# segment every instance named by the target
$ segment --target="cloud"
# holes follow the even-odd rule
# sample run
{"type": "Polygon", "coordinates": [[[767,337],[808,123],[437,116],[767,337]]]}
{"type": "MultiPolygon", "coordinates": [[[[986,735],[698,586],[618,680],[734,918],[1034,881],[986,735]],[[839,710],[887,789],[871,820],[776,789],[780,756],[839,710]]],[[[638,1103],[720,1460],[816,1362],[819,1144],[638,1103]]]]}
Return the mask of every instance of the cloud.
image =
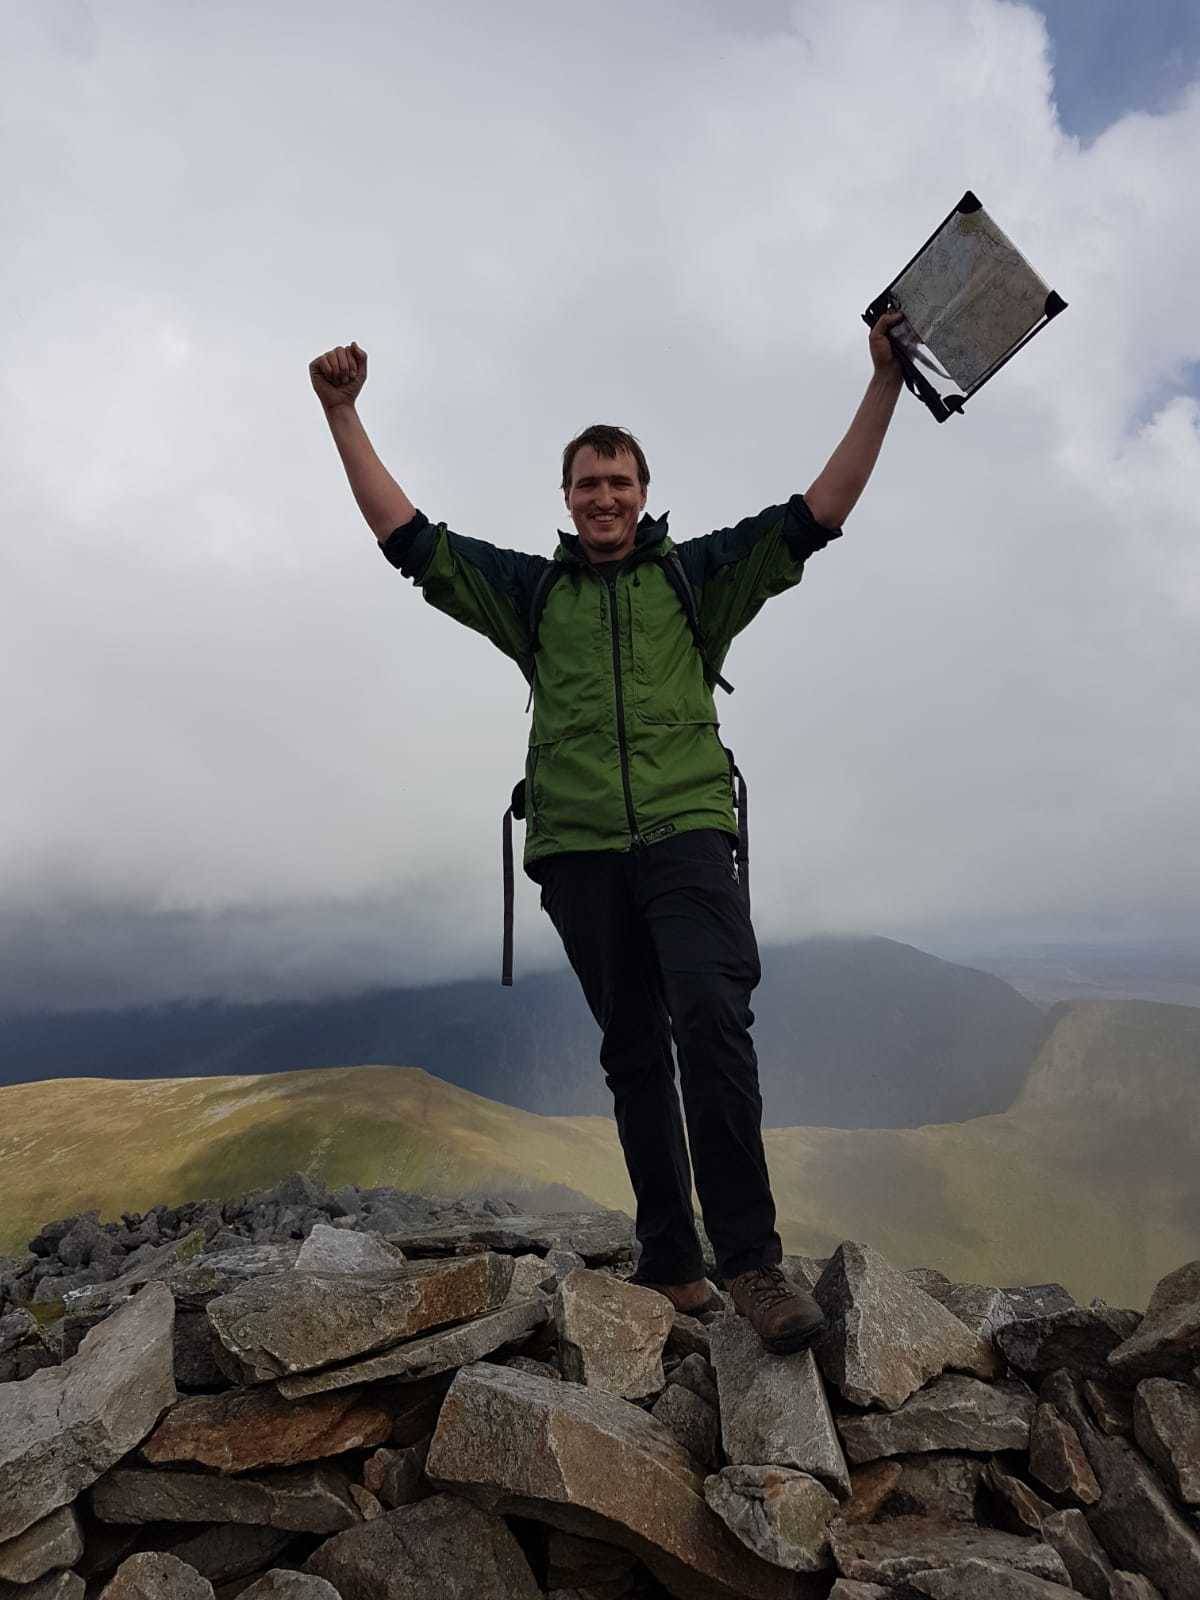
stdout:
{"type": "MultiPolygon", "coordinates": [[[[651,509],[670,508],[677,537],[707,531],[808,486],[849,422],[869,375],[861,310],[968,186],[1071,304],[960,417],[939,428],[907,394],[847,536],[814,558],[799,590],[770,604],[731,654],[724,731],[752,783],[760,937],[833,929],[1167,927],[1200,910],[1192,837],[1200,764],[1196,719],[1200,419],[1185,382],[1200,341],[1188,297],[1200,219],[1178,200],[1178,175],[1200,135],[1196,86],[1159,116],[1127,115],[1084,147],[1057,124],[1045,26],[1035,10],[994,0],[763,7],[751,25],[716,2],[591,13],[539,3],[432,15],[418,6],[177,8],[25,8],[5,20],[14,77],[0,165],[21,229],[4,267],[6,536],[0,614],[10,661],[0,692],[9,761],[0,799],[0,883],[28,980],[58,994],[139,993],[233,992],[236,972],[194,952],[236,922],[239,970],[311,985],[394,971],[386,941],[404,921],[422,975],[490,969],[498,910],[497,824],[526,739],[522,680],[481,640],[432,612],[379,555],[349,496],[304,369],[319,349],[357,337],[372,359],[361,411],[381,455],[423,509],[480,538],[547,551],[564,519],[554,468],[564,439],[597,418],[633,426],[651,455],[651,509]],[[118,965],[66,946],[105,909],[139,933],[118,965]],[[345,954],[354,922],[383,941],[345,954]],[[155,934],[193,917],[191,944],[155,934]]],[[[558,957],[526,885],[519,915],[531,961],[558,957]]]]}

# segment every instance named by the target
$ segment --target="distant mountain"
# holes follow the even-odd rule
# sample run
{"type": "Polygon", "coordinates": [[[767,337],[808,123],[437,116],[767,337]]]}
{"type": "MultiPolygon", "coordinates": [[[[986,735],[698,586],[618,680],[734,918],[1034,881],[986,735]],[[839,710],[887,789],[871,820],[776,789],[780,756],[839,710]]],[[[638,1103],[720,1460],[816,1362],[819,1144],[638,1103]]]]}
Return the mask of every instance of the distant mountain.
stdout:
{"type": "MultiPolygon", "coordinates": [[[[611,1098],[598,1064],[599,1034],[571,973],[565,971],[524,977],[510,991],[482,979],[421,988],[383,990],[304,1004],[231,1005],[218,1002],[0,1019],[0,1084],[58,1077],[163,1078],[258,1073],[383,1062],[420,1066],[441,1079],[508,1105],[555,1115],[610,1114],[611,1098]]],[[[1019,1088],[1045,1024],[1042,1011],[994,976],[936,958],[882,937],[810,940],[763,950],[763,982],[753,996],[765,1125],[914,1126],[1004,1110],[1019,1088]]]]}
{"type": "MultiPolygon", "coordinates": [[[[1011,1110],[958,1123],[909,1129],[773,1128],[765,1141],[786,1249],[824,1255],[846,1237],[873,1243],[898,1265],[929,1264],[961,1280],[1007,1284],[1059,1280],[1078,1295],[1140,1308],[1159,1277],[1196,1253],[1200,1211],[1200,1010],[1147,1003],[1079,1002],[1056,1008],[1044,1043],[1011,1110]]],[[[633,1209],[613,1120],[607,1117],[544,1117],[487,1100],[414,1069],[376,1066],[249,1077],[154,1081],[60,1080],[0,1088],[0,1251],[18,1248],[48,1219],[94,1206],[105,1216],[198,1197],[230,1198],[302,1169],[335,1184],[381,1185],[445,1195],[474,1190],[564,1185],[605,1205],[633,1209]]]]}
{"type": "Polygon", "coordinates": [[[1138,999],[1200,1007],[1200,939],[1150,939],[1138,942],[1011,944],[983,951],[951,952],[953,958],[1001,977],[1028,998],[1042,1005],[1075,998],[1138,999]]]}

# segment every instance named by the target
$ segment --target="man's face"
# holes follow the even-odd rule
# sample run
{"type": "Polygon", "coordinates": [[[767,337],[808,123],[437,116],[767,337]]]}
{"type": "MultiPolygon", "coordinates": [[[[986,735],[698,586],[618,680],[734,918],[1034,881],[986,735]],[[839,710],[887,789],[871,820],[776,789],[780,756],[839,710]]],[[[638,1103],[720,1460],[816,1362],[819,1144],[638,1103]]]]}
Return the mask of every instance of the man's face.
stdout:
{"type": "Polygon", "coordinates": [[[626,450],[611,458],[599,456],[591,446],[583,446],[573,458],[571,487],[563,493],[586,556],[591,561],[621,559],[632,550],[639,518],[645,506],[647,496],[639,481],[635,458],[626,450]]]}

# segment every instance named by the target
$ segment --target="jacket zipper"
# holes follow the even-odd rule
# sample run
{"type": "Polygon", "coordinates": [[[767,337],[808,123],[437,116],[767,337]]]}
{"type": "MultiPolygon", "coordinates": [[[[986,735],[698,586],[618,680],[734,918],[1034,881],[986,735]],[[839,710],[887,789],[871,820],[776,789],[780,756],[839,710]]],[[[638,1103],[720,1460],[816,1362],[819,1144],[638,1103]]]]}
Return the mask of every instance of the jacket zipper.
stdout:
{"type": "Polygon", "coordinates": [[[632,847],[637,848],[644,844],[637,827],[631,789],[623,701],[618,622],[616,576],[606,576],[605,581],[609,590],[609,610],[615,686],[618,742],[624,797],[632,847]]]}

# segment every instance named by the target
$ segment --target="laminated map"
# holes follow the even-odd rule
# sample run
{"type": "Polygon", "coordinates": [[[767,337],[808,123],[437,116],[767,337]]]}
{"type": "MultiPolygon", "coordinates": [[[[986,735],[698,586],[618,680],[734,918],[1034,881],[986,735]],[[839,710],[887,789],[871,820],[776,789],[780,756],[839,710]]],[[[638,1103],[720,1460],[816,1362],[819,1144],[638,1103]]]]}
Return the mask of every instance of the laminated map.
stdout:
{"type": "Polygon", "coordinates": [[[966,392],[1045,315],[1050,288],[983,208],[956,212],[891,287],[892,302],[902,311],[918,339],[932,352],[946,372],[966,392]]]}

